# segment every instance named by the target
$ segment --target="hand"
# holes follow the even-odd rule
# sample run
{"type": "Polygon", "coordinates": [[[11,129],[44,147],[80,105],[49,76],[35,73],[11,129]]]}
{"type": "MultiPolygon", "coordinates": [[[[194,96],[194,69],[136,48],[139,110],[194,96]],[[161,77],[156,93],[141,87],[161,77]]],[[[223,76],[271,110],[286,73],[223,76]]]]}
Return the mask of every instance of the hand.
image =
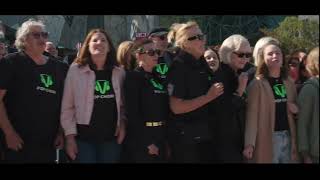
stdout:
{"type": "Polygon", "coordinates": [[[244,72],[243,72],[239,75],[238,80],[238,85],[239,83],[238,88],[238,92],[241,97],[246,88],[248,80],[248,73],[244,72]]]}
{"type": "Polygon", "coordinates": [[[207,97],[211,100],[212,100],[221,95],[221,93],[222,95],[224,91],[224,87],[222,83],[216,83],[214,84],[210,87],[210,88],[207,93],[207,97]]]}
{"type": "Polygon", "coordinates": [[[253,154],[254,149],[252,145],[247,145],[244,150],[243,153],[243,154],[245,157],[246,158],[250,160],[251,158],[252,160],[253,154]]]}
{"type": "Polygon", "coordinates": [[[56,149],[63,149],[64,143],[64,138],[62,133],[58,133],[58,134],[54,142],[54,145],[56,149]]]}
{"type": "Polygon", "coordinates": [[[67,155],[71,158],[69,159],[75,160],[76,156],[78,152],[78,150],[76,142],[74,135],[68,135],[66,141],[66,151],[67,155]]]}
{"type": "Polygon", "coordinates": [[[119,127],[117,126],[115,134],[116,137],[117,135],[117,142],[118,144],[122,144],[123,141],[125,137],[126,133],[125,127],[122,122],[122,125],[119,127]]]}
{"type": "Polygon", "coordinates": [[[151,155],[159,155],[159,151],[158,147],[153,144],[152,144],[148,146],[149,151],[147,152],[151,155]]]}
{"type": "Polygon", "coordinates": [[[14,151],[18,151],[22,149],[23,147],[23,143],[24,143],[20,136],[14,131],[16,130],[13,130],[9,132],[10,133],[5,134],[5,138],[6,142],[8,148],[14,150],[14,151]]]}
{"type": "Polygon", "coordinates": [[[299,110],[296,104],[289,102],[288,105],[289,112],[291,112],[292,114],[296,114],[300,111],[299,110]]]}

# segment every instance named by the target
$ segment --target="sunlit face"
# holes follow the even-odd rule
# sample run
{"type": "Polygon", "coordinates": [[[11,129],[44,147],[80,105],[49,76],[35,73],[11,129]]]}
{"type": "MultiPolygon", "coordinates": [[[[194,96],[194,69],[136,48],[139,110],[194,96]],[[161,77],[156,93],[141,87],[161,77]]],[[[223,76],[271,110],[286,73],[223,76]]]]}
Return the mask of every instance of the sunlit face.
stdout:
{"type": "Polygon", "coordinates": [[[266,64],[269,69],[275,68],[279,68],[280,69],[283,63],[283,56],[281,50],[278,46],[274,45],[269,45],[265,47],[263,54],[264,60],[266,64]]]}
{"type": "Polygon", "coordinates": [[[46,43],[48,40],[48,33],[44,31],[41,27],[37,26],[32,26],[31,28],[30,26],[30,31],[27,35],[25,41],[25,49],[34,53],[42,54],[43,53],[45,49],[46,43]]]}
{"type": "Polygon", "coordinates": [[[89,42],[89,51],[92,56],[107,56],[107,54],[110,50],[109,44],[106,37],[103,33],[97,32],[91,38],[89,42]]]}
{"type": "Polygon", "coordinates": [[[143,47],[143,51],[144,52],[140,53],[140,60],[142,61],[143,67],[148,67],[146,68],[153,69],[158,63],[158,54],[154,51],[156,51],[154,43],[148,43],[150,44],[145,44],[143,47]]]}
{"type": "Polygon", "coordinates": [[[233,51],[231,54],[230,59],[231,57],[230,66],[234,69],[236,70],[243,69],[246,64],[252,56],[252,52],[250,46],[248,45],[242,44],[240,48],[236,51],[233,51]]]}
{"type": "Polygon", "coordinates": [[[197,27],[192,27],[186,31],[187,41],[185,45],[185,48],[191,53],[195,56],[199,56],[203,55],[205,51],[205,47],[206,39],[204,35],[201,30],[197,27]]]}
{"type": "Polygon", "coordinates": [[[204,56],[210,68],[214,71],[216,71],[219,67],[219,62],[218,55],[213,51],[209,49],[210,50],[206,50],[204,54],[204,56]]]}

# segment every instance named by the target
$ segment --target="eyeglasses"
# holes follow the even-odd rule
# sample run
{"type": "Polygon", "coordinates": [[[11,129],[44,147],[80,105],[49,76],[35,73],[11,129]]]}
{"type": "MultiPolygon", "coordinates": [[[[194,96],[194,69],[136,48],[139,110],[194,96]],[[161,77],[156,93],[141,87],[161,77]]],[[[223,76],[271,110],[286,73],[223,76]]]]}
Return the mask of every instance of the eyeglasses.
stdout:
{"type": "Polygon", "coordinates": [[[243,57],[247,58],[251,58],[252,56],[252,54],[250,53],[242,53],[232,52],[235,54],[240,58],[245,58],[243,57]]]}
{"type": "Polygon", "coordinates": [[[160,50],[158,49],[152,49],[148,50],[139,52],[141,54],[146,54],[150,56],[154,56],[156,53],[159,57],[160,53],[160,50]]]}
{"type": "Polygon", "coordinates": [[[30,34],[36,39],[40,39],[40,35],[41,36],[45,39],[47,39],[49,35],[49,33],[47,32],[31,32],[30,34]]]}
{"type": "Polygon", "coordinates": [[[205,35],[203,34],[199,34],[188,38],[187,40],[192,41],[197,39],[200,40],[204,40],[205,39],[205,35]]]}

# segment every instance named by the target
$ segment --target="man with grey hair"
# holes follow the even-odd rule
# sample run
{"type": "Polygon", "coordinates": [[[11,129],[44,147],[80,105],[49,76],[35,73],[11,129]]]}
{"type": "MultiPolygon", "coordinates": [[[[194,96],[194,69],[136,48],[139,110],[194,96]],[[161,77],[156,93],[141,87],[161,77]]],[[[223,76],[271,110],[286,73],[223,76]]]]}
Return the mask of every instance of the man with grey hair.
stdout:
{"type": "Polygon", "coordinates": [[[42,22],[33,20],[28,20],[21,25],[17,32],[15,44],[20,52],[9,54],[0,61],[0,126],[4,134],[7,148],[5,150],[5,161],[11,163],[54,163],[55,157],[55,148],[62,148],[63,142],[63,137],[62,132],[59,127],[60,125],[60,107],[65,76],[67,69],[66,65],[49,57],[43,55],[45,44],[48,39],[48,34],[45,30],[45,26],[42,22]]]}

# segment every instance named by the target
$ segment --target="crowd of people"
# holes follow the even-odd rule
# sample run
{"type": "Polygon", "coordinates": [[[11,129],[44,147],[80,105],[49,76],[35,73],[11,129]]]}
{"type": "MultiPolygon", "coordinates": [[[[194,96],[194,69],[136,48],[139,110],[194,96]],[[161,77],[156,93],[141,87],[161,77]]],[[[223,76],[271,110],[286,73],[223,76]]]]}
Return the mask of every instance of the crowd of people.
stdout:
{"type": "Polygon", "coordinates": [[[0,40],[0,162],[5,163],[236,163],[319,163],[319,46],[307,52],[301,49],[293,51],[288,55],[283,53],[280,41],[272,37],[261,37],[253,48],[247,38],[239,34],[234,34],[228,37],[219,45],[207,45],[205,35],[196,22],[176,23],[169,28],[154,28],[143,38],[124,41],[117,47],[113,46],[112,39],[105,29],[92,29],[78,48],[78,53],[72,59],[58,56],[57,48],[50,40],[45,25],[40,21],[29,19],[18,28],[15,42],[16,52],[8,52],[4,42],[0,40]]]}

